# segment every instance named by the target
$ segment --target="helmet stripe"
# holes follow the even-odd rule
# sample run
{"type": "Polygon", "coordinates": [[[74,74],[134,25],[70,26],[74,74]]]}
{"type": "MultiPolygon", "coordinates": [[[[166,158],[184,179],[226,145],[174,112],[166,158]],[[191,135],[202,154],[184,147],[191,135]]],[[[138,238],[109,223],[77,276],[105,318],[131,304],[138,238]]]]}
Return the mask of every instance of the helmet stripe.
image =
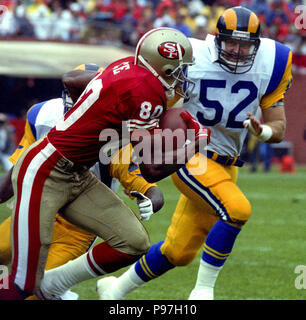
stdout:
{"type": "Polygon", "coordinates": [[[237,16],[238,23],[237,24],[237,29],[235,30],[244,31],[248,31],[250,16],[251,11],[249,10],[245,10],[245,8],[241,7],[234,7],[233,9],[235,12],[237,16]]]}
{"type": "Polygon", "coordinates": [[[259,25],[259,21],[256,15],[252,12],[250,16],[248,25],[248,29],[247,31],[251,33],[256,33],[258,30],[259,25]]]}
{"type": "Polygon", "coordinates": [[[226,29],[231,30],[237,30],[237,17],[236,12],[232,9],[228,9],[223,15],[224,20],[226,28],[226,29]]]}
{"type": "Polygon", "coordinates": [[[98,65],[94,64],[85,64],[85,70],[94,71],[98,71],[100,67],[98,65]]]}
{"type": "Polygon", "coordinates": [[[84,70],[98,71],[99,68],[101,68],[97,65],[92,63],[90,64],[83,64],[79,65],[72,70],[81,70],[86,71],[84,70]]]}

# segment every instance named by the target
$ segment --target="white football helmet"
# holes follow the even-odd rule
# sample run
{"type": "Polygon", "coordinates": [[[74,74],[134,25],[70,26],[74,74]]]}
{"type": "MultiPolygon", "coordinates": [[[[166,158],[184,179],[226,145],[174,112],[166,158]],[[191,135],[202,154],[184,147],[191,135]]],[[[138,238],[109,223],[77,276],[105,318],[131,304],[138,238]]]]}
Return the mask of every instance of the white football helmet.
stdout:
{"type": "Polygon", "coordinates": [[[171,28],[157,28],[149,31],[140,39],[137,45],[135,53],[135,64],[143,66],[153,73],[161,82],[166,91],[166,95],[169,100],[174,97],[175,93],[187,100],[194,87],[195,83],[187,78],[187,67],[194,64],[193,52],[192,47],[187,37],[179,31],[171,28]]]}

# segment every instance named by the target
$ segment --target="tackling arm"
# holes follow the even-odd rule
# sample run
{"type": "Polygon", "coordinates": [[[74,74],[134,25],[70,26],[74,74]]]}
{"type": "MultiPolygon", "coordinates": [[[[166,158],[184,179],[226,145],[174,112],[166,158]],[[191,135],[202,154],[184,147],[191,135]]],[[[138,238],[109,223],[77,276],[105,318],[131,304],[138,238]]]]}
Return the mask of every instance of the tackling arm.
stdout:
{"type": "Polygon", "coordinates": [[[75,103],[86,87],[88,83],[92,80],[97,73],[97,71],[83,70],[73,70],[66,73],[62,76],[62,81],[64,85],[67,89],[73,102],[74,103],[75,103]]]}
{"type": "Polygon", "coordinates": [[[266,142],[271,143],[278,143],[282,141],[284,139],[286,127],[286,118],[285,113],[284,106],[271,106],[273,107],[263,110],[262,109],[262,113],[264,124],[270,126],[272,130],[272,134],[271,138],[266,142]]]}
{"type": "Polygon", "coordinates": [[[153,211],[154,213],[158,211],[163,207],[164,203],[164,199],[163,194],[159,188],[154,186],[151,187],[143,194],[151,200],[153,207],[153,211]]]}
{"type": "Polygon", "coordinates": [[[140,219],[143,220],[149,220],[152,215],[156,212],[160,210],[164,203],[164,200],[162,192],[158,189],[159,188],[155,186],[151,187],[143,194],[137,191],[131,191],[130,194],[135,197],[137,198],[137,203],[139,208],[140,214],[140,219]]]}
{"type": "Polygon", "coordinates": [[[110,175],[118,179],[123,187],[126,194],[136,198],[140,213],[141,220],[148,220],[152,214],[160,210],[164,203],[164,199],[162,193],[156,184],[151,184],[146,181],[141,175],[140,171],[137,165],[131,162],[131,156],[133,151],[129,145],[119,150],[112,160],[109,169],[110,175]]]}
{"type": "Polygon", "coordinates": [[[292,54],[291,50],[287,55],[287,50],[282,50],[281,49],[280,61],[287,59],[287,64],[278,85],[273,91],[268,93],[263,96],[260,102],[260,106],[262,111],[263,125],[252,114],[248,114],[249,119],[244,121],[244,127],[259,139],[260,141],[268,143],[278,143],[282,141],[285,135],[286,123],[286,119],[284,107],[284,98],[286,93],[290,88],[292,84],[291,64],[292,60],[292,54]]]}

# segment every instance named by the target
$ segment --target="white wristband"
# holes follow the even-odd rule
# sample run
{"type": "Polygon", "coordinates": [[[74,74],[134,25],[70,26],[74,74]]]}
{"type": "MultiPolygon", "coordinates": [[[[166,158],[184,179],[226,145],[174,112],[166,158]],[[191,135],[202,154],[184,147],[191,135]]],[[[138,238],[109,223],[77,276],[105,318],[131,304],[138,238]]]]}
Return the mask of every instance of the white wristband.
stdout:
{"type": "Polygon", "coordinates": [[[264,125],[261,125],[262,130],[261,134],[257,136],[258,140],[263,141],[261,142],[265,142],[271,138],[273,134],[273,132],[272,128],[268,125],[262,124],[264,125]]]}
{"type": "Polygon", "coordinates": [[[253,134],[253,135],[257,137],[257,139],[263,142],[267,141],[268,140],[272,137],[273,133],[273,132],[272,128],[268,125],[262,124],[261,126],[262,130],[261,134],[257,134],[257,133],[253,127],[250,119],[248,119],[244,121],[244,124],[247,124],[247,130],[253,134]]]}

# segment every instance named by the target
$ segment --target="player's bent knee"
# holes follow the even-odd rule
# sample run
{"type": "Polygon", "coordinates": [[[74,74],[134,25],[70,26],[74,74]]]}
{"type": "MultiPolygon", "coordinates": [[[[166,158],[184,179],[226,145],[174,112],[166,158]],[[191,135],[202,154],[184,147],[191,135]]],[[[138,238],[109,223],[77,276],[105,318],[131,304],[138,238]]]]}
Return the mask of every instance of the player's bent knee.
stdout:
{"type": "Polygon", "coordinates": [[[145,231],[143,232],[139,232],[133,236],[130,240],[128,244],[128,253],[132,255],[141,255],[145,254],[149,251],[150,245],[150,239],[147,232],[145,231]]]}
{"type": "Polygon", "coordinates": [[[233,223],[240,225],[244,225],[249,219],[251,215],[251,205],[249,201],[245,198],[239,198],[232,201],[230,207],[230,217],[233,223]]]}
{"type": "Polygon", "coordinates": [[[166,247],[165,250],[162,250],[163,255],[164,255],[171,264],[175,266],[185,266],[192,262],[197,253],[198,252],[189,251],[185,250],[185,252],[180,250],[179,251],[177,247],[176,249],[170,247],[166,247]]]}

